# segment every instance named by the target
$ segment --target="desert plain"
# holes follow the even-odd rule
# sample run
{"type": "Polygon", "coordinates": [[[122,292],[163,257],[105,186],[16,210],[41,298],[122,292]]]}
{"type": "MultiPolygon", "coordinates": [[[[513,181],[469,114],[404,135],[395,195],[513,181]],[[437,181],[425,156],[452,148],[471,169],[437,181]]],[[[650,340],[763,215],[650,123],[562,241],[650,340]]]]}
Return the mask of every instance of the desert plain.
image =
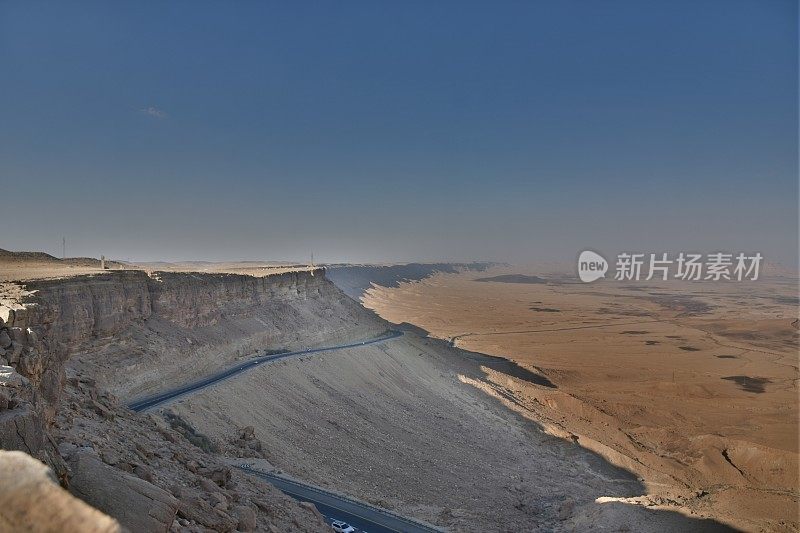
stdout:
{"type": "Polygon", "coordinates": [[[391,322],[412,324],[458,348],[512,360],[550,385],[546,387],[488,371],[486,380],[465,380],[528,419],[534,420],[550,433],[575,442],[640,477],[647,489],[641,496],[617,499],[633,506],[669,502],[690,511],[702,512],[738,529],[795,531],[798,523],[798,307],[797,278],[769,275],[753,282],[621,282],[608,279],[585,285],[568,273],[533,267],[504,267],[485,272],[441,274],[389,288],[375,285],[363,295],[363,304],[391,322]]]}

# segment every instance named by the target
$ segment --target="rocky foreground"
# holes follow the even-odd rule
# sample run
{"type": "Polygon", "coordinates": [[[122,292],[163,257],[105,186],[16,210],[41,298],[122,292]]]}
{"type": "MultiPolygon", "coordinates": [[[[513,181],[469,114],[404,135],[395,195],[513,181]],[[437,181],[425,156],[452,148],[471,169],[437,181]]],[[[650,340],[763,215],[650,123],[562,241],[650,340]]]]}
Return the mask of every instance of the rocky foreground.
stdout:
{"type": "MultiPolygon", "coordinates": [[[[0,483],[0,530],[63,531],[263,531],[328,531],[328,527],[313,506],[292,500],[266,483],[233,471],[222,457],[261,457],[261,446],[250,427],[232,433],[226,442],[210,443],[178,418],[135,414],[121,404],[110,388],[127,392],[162,387],[168,379],[187,380],[187,367],[212,351],[216,356],[208,365],[215,367],[274,342],[290,344],[292,339],[267,326],[267,319],[280,324],[279,310],[295,318],[301,311],[290,302],[301,301],[316,289],[313,274],[286,274],[267,281],[245,276],[211,276],[203,284],[183,273],[152,277],[143,272],[116,272],[64,279],[3,284],[0,298],[0,449],[21,451],[0,453],[0,477],[16,481],[0,483]],[[248,310],[261,299],[271,300],[270,316],[256,314],[257,328],[248,310]],[[156,329],[171,341],[152,344],[142,341],[156,329]],[[89,365],[108,379],[102,385],[82,371],[89,365]],[[119,351],[104,352],[103,360],[91,358],[93,351],[114,345],[119,351]],[[182,361],[180,365],[158,369],[159,361],[182,361]],[[235,324],[235,343],[229,331],[235,324]]],[[[194,374],[203,373],[204,365],[195,365],[194,374]]]]}

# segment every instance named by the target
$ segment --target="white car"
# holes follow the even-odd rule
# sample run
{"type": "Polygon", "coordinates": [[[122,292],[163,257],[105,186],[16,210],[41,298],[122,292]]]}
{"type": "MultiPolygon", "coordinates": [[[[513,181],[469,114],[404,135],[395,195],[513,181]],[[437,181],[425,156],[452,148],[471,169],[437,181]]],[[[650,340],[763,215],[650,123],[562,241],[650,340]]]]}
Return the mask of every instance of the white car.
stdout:
{"type": "Polygon", "coordinates": [[[357,530],[354,527],[343,521],[335,520],[331,524],[334,531],[338,533],[353,533],[357,530]]]}

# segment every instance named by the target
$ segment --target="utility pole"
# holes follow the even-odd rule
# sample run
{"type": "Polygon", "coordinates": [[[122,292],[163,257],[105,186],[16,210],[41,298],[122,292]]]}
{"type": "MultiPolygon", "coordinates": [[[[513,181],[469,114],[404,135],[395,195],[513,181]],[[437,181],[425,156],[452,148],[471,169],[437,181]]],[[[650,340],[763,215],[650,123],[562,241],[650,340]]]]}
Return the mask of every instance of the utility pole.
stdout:
{"type": "Polygon", "coordinates": [[[62,236],[62,259],[66,259],[66,251],[65,253],[66,247],[66,240],[64,236],[62,236]]]}

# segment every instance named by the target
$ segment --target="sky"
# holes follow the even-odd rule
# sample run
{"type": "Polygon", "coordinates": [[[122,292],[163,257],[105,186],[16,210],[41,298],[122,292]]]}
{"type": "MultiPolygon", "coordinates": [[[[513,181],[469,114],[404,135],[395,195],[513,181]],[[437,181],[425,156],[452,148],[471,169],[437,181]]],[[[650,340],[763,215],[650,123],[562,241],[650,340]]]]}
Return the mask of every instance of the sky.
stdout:
{"type": "Polygon", "coordinates": [[[762,252],[767,260],[796,265],[798,250],[798,7],[796,0],[485,1],[211,2],[196,1],[52,2],[0,0],[0,248],[61,253],[62,236],[67,238],[67,255],[142,260],[306,260],[312,252],[318,262],[448,261],[489,260],[516,262],[571,260],[582,250],[762,252]]]}

